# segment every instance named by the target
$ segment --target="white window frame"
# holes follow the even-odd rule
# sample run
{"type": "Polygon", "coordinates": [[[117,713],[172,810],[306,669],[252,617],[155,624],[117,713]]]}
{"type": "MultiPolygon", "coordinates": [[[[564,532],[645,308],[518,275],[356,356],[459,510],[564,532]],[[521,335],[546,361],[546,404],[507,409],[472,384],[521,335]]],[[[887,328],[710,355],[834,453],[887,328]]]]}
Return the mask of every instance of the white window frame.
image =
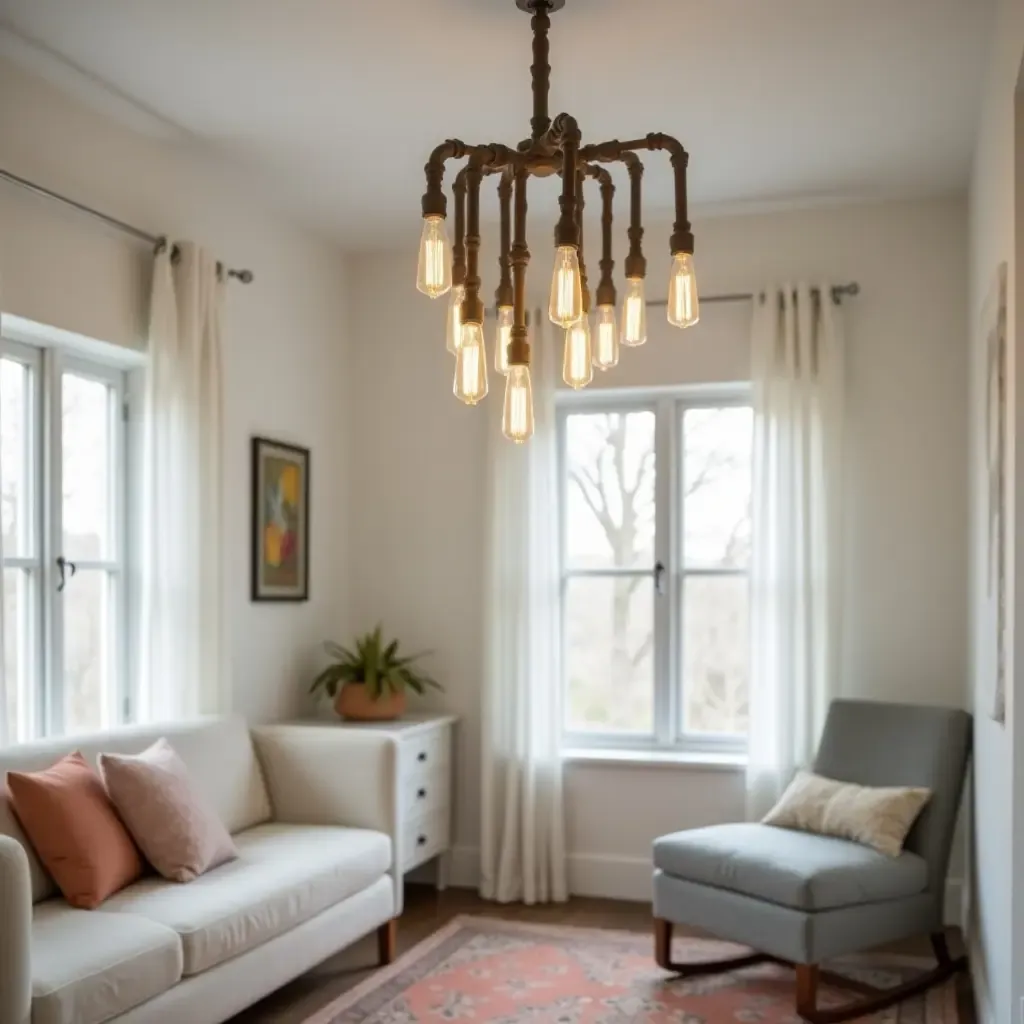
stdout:
{"type": "MultiPolygon", "coordinates": [[[[622,751],[640,754],[742,757],[748,748],[745,737],[684,733],[683,729],[682,629],[676,625],[681,623],[683,589],[687,576],[749,576],[749,569],[703,569],[684,566],[682,547],[684,506],[681,449],[683,416],[690,409],[751,405],[751,390],[748,383],[663,388],[597,389],[577,392],[559,391],[557,398],[558,491],[561,598],[559,610],[564,656],[564,614],[568,584],[572,578],[649,575],[656,580],[656,565],[662,565],[662,590],[654,594],[653,699],[654,733],[641,735],[571,731],[563,724],[562,748],[568,751],[622,751]],[[625,413],[651,410],[655,415],[655,517],[654,564],[648,569],[569,569],[565,562],[568,496],[567,451],[567,420],[572,414],[625,413]]],[[[564,674],[560,685],[567,686],[564,674]]]]}
{"type": "Polygon", "coordinates": [[[35,627],[30,638],[32,663],[19,674],[19,721],[15,723],[16,735],[24,740],[64,734],[63,601],[57,590],[60,575],[56,559],[63,553],[62,498],[62,388],[64,372],[103,383],[110,388],[110,430],[113,477],[110,503],[112,548],[107,558],[75,561],[76,571],[107,572],[110,589],[110,631],[105,646],[116,681],[116,689],[108,693],[100,717],[100,728],[112,727],[133,720],[136,696],[129,672],[131,577],[129,570],[130,536],[128,510],[130,475],[128,409],[129,371],[142,363],[143,356],[5,315],[0,343],[0,355],[28,365],[31,372],[31,411],[27,414],[26,473],[31,488],[30,505],[35,514],[31,527],[34,543],[32,556],[13,557],[4,552],[3,568],[23,568],[31,573],[35,627]]]}

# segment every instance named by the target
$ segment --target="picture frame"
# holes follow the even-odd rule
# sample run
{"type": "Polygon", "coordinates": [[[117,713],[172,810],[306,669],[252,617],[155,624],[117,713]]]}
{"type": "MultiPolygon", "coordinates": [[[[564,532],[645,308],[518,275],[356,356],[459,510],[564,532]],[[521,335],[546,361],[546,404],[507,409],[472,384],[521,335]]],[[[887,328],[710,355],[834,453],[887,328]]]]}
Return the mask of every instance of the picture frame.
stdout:
{"type": "Polygon", "coordinates": [[[251,442],[252,505],[251,543],[251,599],[255,602],[305,601],[309,599],[310,449],[263,437],[252,437],[251,442]]]}
{"type": "Polygon", "coordinates": [[[1007,344],[1007,265],[1004,261],[997,268],[996,275],[983,307],[981,327],[986,363],[985,402],[986,427],[985,434],[985,498],[987,521],[986,583],[987,641],[988,713],[993,720],[1004,724],[1006,711],[1007,664],[1009,647],[1007,541],[1007,481],[1008,477],[1007,412],[1008,359],[1007,344]]]}

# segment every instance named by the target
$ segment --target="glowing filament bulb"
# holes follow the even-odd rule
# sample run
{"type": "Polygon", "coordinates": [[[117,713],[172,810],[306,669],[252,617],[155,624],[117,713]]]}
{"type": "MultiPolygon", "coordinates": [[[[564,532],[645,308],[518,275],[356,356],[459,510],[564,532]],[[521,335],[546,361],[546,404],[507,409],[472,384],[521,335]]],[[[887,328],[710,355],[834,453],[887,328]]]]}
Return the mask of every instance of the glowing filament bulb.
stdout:
{"type": "Polygon", "coordinates": [[[559,246],[556,250],[552,280],[549,308],[549,316],[552,322],[566,329],[582,317],[582,287],[577,248],[573,246],[559,246]]]}
{"type": "Polygon", "coordinates": [[[507,374],[509,370],[508,355],[508,345],[511,339],[511,331],[513,323],[513,307],[499,306],[497,313],[497,326],[495,340],[495,371],[503,375],[507,374]]]}
{"type": "Polygon", "coordinates": [[[448,351],[455,354],[462,343],[462,329],[461,312],[462,302],[465,296],[465,288],[461,284],[451,287],[451,293],[447,316],[446,335],[446,346],[448,351]]]}
{"type": "Polygon", "coordinates": [[[593,377],[593,367],[590,330],[588,319],[585,315],[579,321],[566,330],[563,363],[563,379],[567,385],[575,389],[580,389],[590,383],[593,377]]]}
{"type": "Polygon", "coordinates": [[[504,436],[518,444],[524,443],[534,434],[534,417],[532,391],[529,366],[523,365],[514,365],[510,367],[506,382],[502,427],[504,436]]]}
{"type": "Polygon", "coordinates": [[[452,284],[452,252],[446,229],[444,217],[433,215],[424,218],[419,253],[417,279],[417,289],[432,298],[436,298],[449,290],[452,284]]]}
{"type": "Polygon", "coordinates": [[[627,285],[622,317],[621,343],[628,346],[638,346],[644,344],[647,337],[646,314],[646,305],[644,293],[644,278],[627,278],[627,285]]]}
{"type": "Polygon", "coordinates": [[[468,405],[475,405],[486,396],[488,389],[486,355],[482,325],[473,323],[465,323],[462,330],[462,340],[457,352],[453,390],[455,396],[468,405]]]}
{"type": "Polygon", "coordinates": [[[614,305],[602,305],[597,308],[595,329],[593,343],[593,363],[599,370],[607,370],[617,365],[619,358],[619,351],[618,330],[614,305]]]}
{"type": "Polygon", "coordinates": [[[699,321],[699,307],[697,285],[692,254],[681,252],[674,253],[670,273],[667,312],[667,317],[670,324],[682,328],[693,326],[699,321]]]}

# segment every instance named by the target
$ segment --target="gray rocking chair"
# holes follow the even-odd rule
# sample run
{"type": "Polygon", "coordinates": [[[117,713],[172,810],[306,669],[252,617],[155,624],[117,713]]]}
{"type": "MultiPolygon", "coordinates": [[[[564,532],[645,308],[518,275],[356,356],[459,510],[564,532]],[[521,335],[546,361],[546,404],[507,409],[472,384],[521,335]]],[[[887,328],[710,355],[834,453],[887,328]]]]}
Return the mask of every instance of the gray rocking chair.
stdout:
{"type": "Polygon", "coordinates": [[[830,778],[872,786],[927,786],[932,797],[912,829],[900,857],[891,858],[854,842],[751,823],[723,825],[680,832],[658,838],[654,844],[655,959],[660,966],[682,977],[727,971],[771,960],[796,967],[796,1013],[813,1024],[832,1024],[876,1012],[944,981],[966,966],[966,959],[951,957],[943,928],[943,899],[951,843],[970,753],[971,717],[962,710],[837,699],[832,705],[812,770],[830,778]],[[880,989],[820,968],[821,962],[898,940],[929,934],[938,966],[893,988],[880,989]],[[758,951],[726,961],[679,965],[670,959],[673,924],[691,925],[758,951]],[[818,1008],[819,980],[855,992],[859,998],[838,1008],[818,1008]]]}

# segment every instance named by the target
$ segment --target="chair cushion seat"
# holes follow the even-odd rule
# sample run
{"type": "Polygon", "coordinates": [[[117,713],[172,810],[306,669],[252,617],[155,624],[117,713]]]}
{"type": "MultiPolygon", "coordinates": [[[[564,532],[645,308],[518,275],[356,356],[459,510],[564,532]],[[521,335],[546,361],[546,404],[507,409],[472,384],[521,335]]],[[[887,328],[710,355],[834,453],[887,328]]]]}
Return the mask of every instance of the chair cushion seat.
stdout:
{"type": "Polygon", "coordinates": [[[183,885],[151,877],[122,890],[104,904],[104,910],[142,916],[167,927],[180,936],[183,952],[183,974],[195,975],[257,947],[369,886],[387,872],[391,863],[390,839],[385,834],[363,829],[270,823],[234,835],[239,857],[183,885]]]}
{"type": "Polygon", "coordinates": [[[928,865],[922,857],[906,851],[894,858],[848,840],[809,834],[755,823],[739,823],[689,830],[660,837],[654,844],[654,865],[669,875],[807,911],[817,911],[911,896],[924,891],[928,883],[928,865]]]}
{"type": "Polygon", "coordinates": [[[33,913],[31,954],[32,976],[32,1024],[102,1024],[172,988],[182,977],[181,942],[173,930],[148,919],[132,915],[73,909],[62,900],[48,900],[35,905],[33,913]]]}

